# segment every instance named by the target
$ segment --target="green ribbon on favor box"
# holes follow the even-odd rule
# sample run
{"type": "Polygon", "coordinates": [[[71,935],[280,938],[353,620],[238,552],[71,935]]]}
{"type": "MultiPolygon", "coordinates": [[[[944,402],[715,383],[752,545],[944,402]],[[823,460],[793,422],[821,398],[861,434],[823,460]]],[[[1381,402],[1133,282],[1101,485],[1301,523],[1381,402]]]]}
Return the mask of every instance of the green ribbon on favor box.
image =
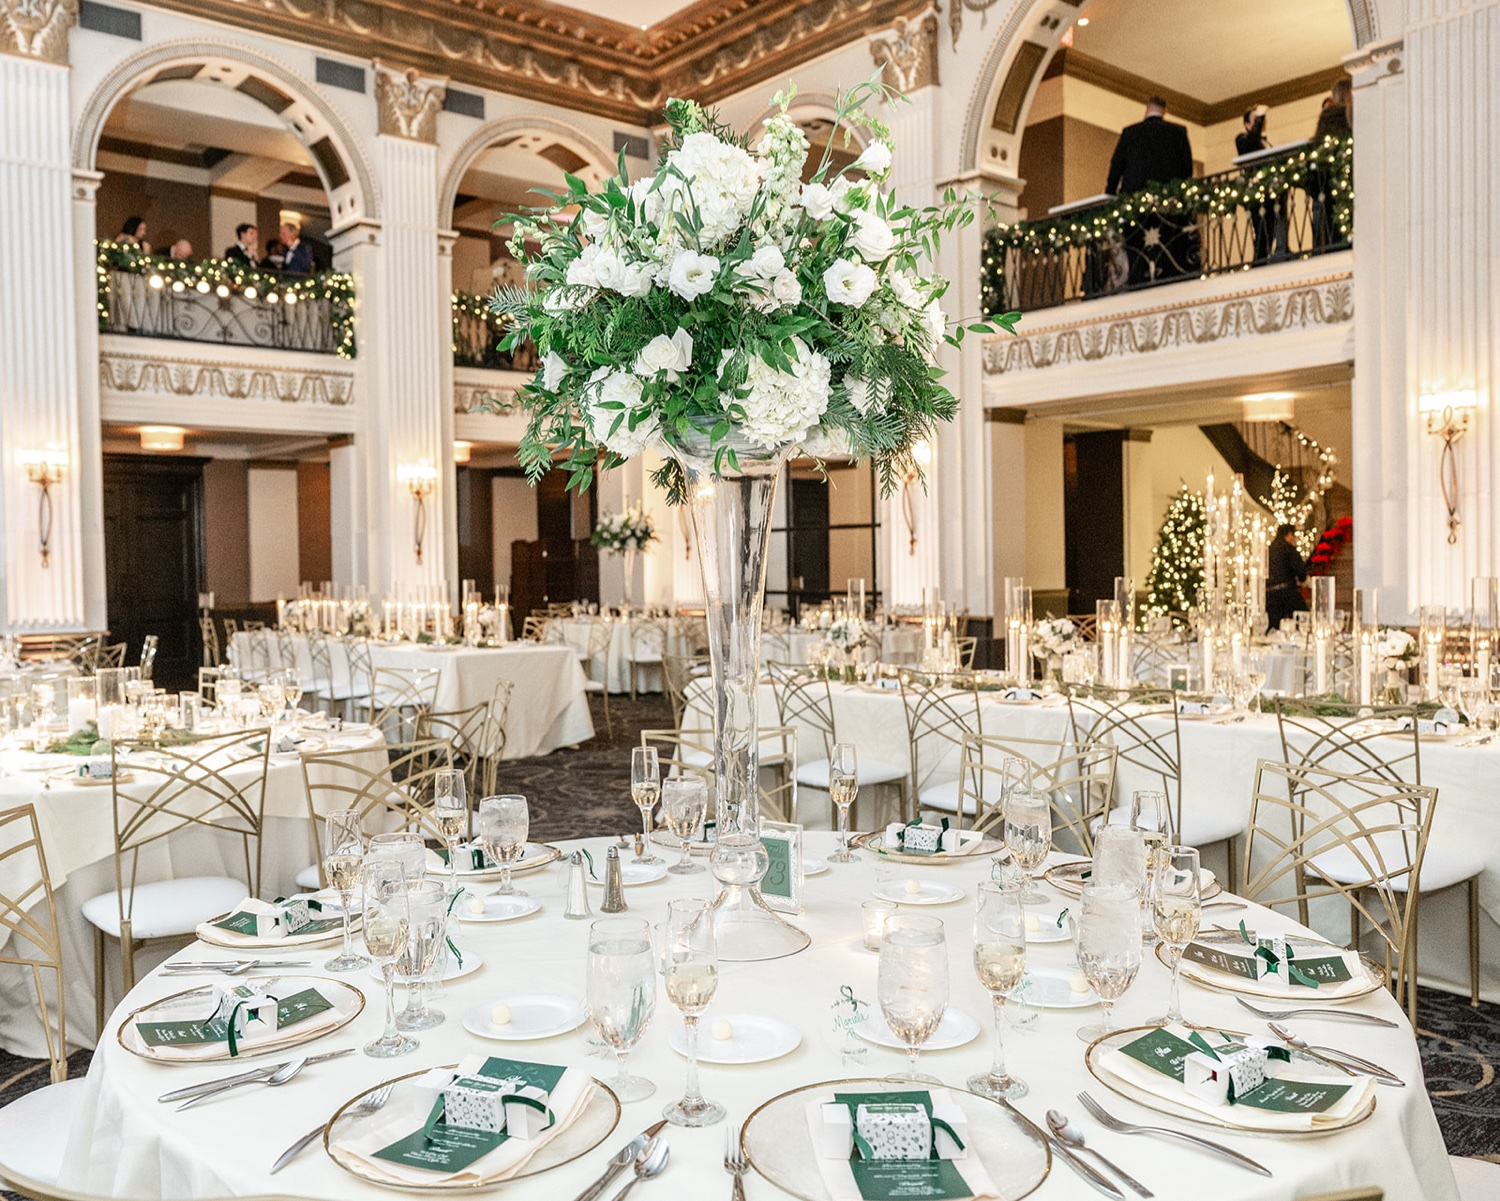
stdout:
{"type": "Polygon", "coordinates": [[[1288,978],[1304,986],[1316,989],[1320,986],[1318,982],[1299,969],[1293,962],[1295,952],[1291,946],[1287,945],[1285,960],[1281,959],[1269,948],[1250,938],[1243,919],[1238,923],[1242,940],[1248,944],[1252,943],[1256,945],[1255,955],[1266,963],[1268,974],[1279,974],[1280,968],[1285,965],[1288,978]]]}
{"type": "MultiPolygon", "coordinates": [[[[1241,1049],[1249,1049],[1246,1044],[1236,1042],[1226,1034],[1219,1032],[1225,1040],[1216,1050],[1200,1032],[1195,1031],[1189,1034],[1188,1041],[1199,1050],[1208,1055],[1216,1061],[1222,1062],[1220,1051],[1231,1052],[1241,1049]]],[[[1291,1053],[1286,1047],[1267,1046],[1253,1049],[1265,1050],[1268,1060],[1291,1063],[1291,1053]]],[[[1232,1073],[1227,1082],[1227,1099],[1229,1104],[1236,1104],[1240,1098],[1236,1096],[1232,1073]]]]}
{"type": "MultiPolygon", "coordinates": [[[[238,1002],[231,1011],[228,1022],[227,1040],[230,1058],[237,1057],[238,1051],[238,1041],[236,1032],[237,1016],[241,1009],[250,1003],[250,999],[246,998],[238,1002]]],[[[259,1014],[251,1014],[250,1021],[261,1020],[259,1014]]],[[[271,997],[272,1001],[277,1003],[279,1009],[279,998],[271,997]]],[[[258,1002],[261,998],[255,998],[258,1002]]]]}

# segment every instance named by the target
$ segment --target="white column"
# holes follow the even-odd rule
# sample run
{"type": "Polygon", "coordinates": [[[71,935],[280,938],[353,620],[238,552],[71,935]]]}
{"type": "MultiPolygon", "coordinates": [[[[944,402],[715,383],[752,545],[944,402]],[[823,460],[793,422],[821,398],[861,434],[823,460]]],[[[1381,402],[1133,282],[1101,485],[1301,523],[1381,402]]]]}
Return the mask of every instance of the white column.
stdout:
{"type": "Polygon", "coordinates": [[[343,585],[368,584],[368,526],[366,509],[363,500],[366,490],[360,447],[351,439],[340,439],[330,443],[330,526],[332,531],[331,568],[333,581],[343,585]]]}
{"type": "Polygon", "coordinates": [[[99,346],[96,252],[93,245],[97,230],[96,198],[102,172],[76,170],[72,172],[74,269],[74,318],[77,334],[76,361],[79,365],[77,381],[77,410],[79,463],[76,475],[80,491],[80,523],[83,552],[84,624],[88,629],[103,629],[108,625],[102,484],[102,414],[98,366],[99,346]]]}
{"type": "Polygon", "coordinates": [[[445,449],[440,461],[443,483],[442,525],[445,561],[449,564],[454,578],[449,581],[456,604],[461,581],[458,577],[458,530],[456,468],[452,453],[455,430],[453,363],[451,350],[453,271],[452,251],[457,238],[456,230],[444,229],[438,236],[438,310],[442,332],[437,366],[439,371],[438,392],[440,401],[441,445],[445,449]]]}

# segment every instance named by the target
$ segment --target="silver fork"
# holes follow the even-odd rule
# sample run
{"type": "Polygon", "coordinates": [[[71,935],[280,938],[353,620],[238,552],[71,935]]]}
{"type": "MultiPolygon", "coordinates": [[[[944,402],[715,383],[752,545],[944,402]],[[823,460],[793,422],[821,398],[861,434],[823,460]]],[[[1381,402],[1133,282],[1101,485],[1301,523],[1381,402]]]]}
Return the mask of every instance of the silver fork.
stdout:
{"type": "MultiPolygon", "coordinates": [[[[349,1116],[363,1117],[374,1113],[382,1108],[388,1102],[392,1089],[392,1083],[388,1083],[366,1097],[349,1111],[349,1116]]],[[[270,1170],[270,1174],[275,1174],[288,1164],[308,1145],[322,1134],[327,1124],[325,1123],[318,1126],[297,1140],[282,1153],[270,1170]]]]}
{"type": "Polygon", "coordinates": [[[1151,1134],[1174,1138],[1213,1152],[1265,1177],[1270,1177],[1274,1174],[1262,1165],[1232,1149],[1216,1142],[1167,1127],[1139,1125],[1125,1122],[1108,1113],[1086,1092],[1079,1092],[1077,1098],[1093,1117],[1108,1129],[1123,1134],[1151,1134]]]}
{"type": "Polygon", "coordinates": [[[736,1132],[732,1128],[725,1131],[725,1145],[724,1168],[733,1175],[732,1201],[745,1201],[745,1196],[742,1177],[749,1166],[740,1141],[736,1136],[736,1132]]]}
{"type": "Polygon", "coordinates": [[[1312,1007],[1303,1007],[1272,1011],[1258,1007],[1237,996],[1236,1001],[1244,1008],[1264,1018],[1275,1020],[1281,1020],[1301,1015],[1332,1019],[1361,1022],[1388,1028],[1397,1028],[1399,1023],[1363,1012],[1334,1008],[1312,1007]]]}

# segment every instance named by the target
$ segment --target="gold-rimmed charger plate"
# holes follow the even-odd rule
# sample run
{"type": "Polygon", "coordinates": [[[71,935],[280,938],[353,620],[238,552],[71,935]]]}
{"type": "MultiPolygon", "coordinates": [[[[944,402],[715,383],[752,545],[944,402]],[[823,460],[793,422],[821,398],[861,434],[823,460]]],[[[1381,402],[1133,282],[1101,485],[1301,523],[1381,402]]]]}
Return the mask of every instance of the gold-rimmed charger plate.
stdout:
{"type": "MultiPolygon", "coordinates": [[[[562,851],[553,844],[528,842],[522,858],[511,865],[512,876],[531,873],[561,858],[562,851]]],[[[459,880],[480,882],[500,879],[502,870],[497,866],[478,870],[459,868],[456,874],[459,880]]],[[[434,852],[429,857],[429,872],[439,877],[447,873],[447,865],[439,856],[434,864],[434,852]]]]}
{"type": "MultiPolygon", "coordinates": [[[[869,1077],[820,1082],[791,1089],[765,1101],[748,1116],[741,1132],[741,1146],[751,1167],[770,1183],[802,1201],[830,1201],[830,1194],[821,1175],[806,1116],[806,1105],[819,1100],[831,1101],[837,1091],[877,1092],[922,1090],[923,1085],[869,1077]]],[[[1036,1191],[1046,1179],[1052,1164],[1051,1151],[1043,1132],[1010,1105],[956,1088],[947,1087],[947,1091],[968,1117],[967,1147],[978,1157],[1005,1201],[1018,1201],[1036,1191]]]]}
{"type": "MultiPolygon", "coordinates": [[[[342,940],[342,923],[334,929],[312,934],[292,934],[277,938],[262,938],[239,934],[212,924],[229,916],[227,911],[208,922],[200,923],[195,932],[197,939],[207,944],[239,951],[253,951],[330,946],[342,940]]],[[[361,919],[359,914],[350,914],[350,934],[359,932],[361,919]]]]}
{"type": "MultiPolygon", "coordinates": [[[[1375,1110],[1378,1089],[1371,1088],[1367,1103],[1342,1120],[1308,1130],[1290,1130],[1284,1127],[1244,1125],[1220,1120],[1186,1105],[1177,1105],[1108,1071],[1097,1062],[1104,1049],[1117,1049],[1141,1035],[1159,1029],[1153,1025],[1115,1031],[1091,1043],[1085,1053],[1086,1068],[1100,1084],[1115,1094],[1158,1113],[1211,1129],[1228,1133],[1301,1139],[1321,1137],[1339,1132],[1360,1124],[1370,1117],[1375,1110]]],[[[1298,1060],[1299,1077],[1343,1083],[1352,1079],[1330,1068],[1324,1069],[1315,1063],[1298,1060]]]]}
{"type": "MultiPolygon", "coordinates": [[[[653,831],[651,838],[652,844],[660,848],[680,853],[683,848],[683,840],[666,830],[653,831]]],[[[687,849],[691,855],[706,855],[711,853],[717,844],[713,842],[696,840],[687,842],[687,849]]]]}
{"type": "Polygon", "coordinates": [[[134,779],[135,773],[127,769],[118,771],[111,777],[96,777],[78,774],[77,768],[63,766],[48,770],[47,775],[49,780],[81,787],[108,787],[116,783],[128,783],[134,779]]]}
{"type": "MultiPolygon", "coordinates": [[[[1183,978],[1210,990],[1259,999],[1302,1003],[1311,1001],[1334,1005],[1363,998],[1385,986],[1383,971],[1371,960],[1361,953],[1360,962],[1366,973],[1366,980],[1360,988],[1333,996],[1316,989],[1300,988],[1296,991],[1259,985],[1246,979],[1219,972],[1187,959],[1182,961],[1181,974],[1183,978]]],[[[1317,939],[1293,936],[1288,941],[1340,951],[1345,949],[1317,939]]],[[[1159,961],[1170,968],[1171,962],[1164,945],[1158,944],[1156,954],[1159,961]]]]}
{"type": "MultiPolygon", "coordinates": [[[[1080,859],[1053,865],[1043,873],[1043,878],[1059,890],[1074,896],[1081,896],[1085,882],[1081,874],[1091,868],[1091,859],[1080,859]]],[[[1220,881],[1215,876],[1201,892],[1201,901],[1208,901],[1221,895],[1225,891],[1220,881]]]]}
{"type": "Polygon", "coordinates": [[[117,1027],[117,1040],[125,1050],[138,1057],[161,1064],[188,1066],[259,1058],[312,1042],[340,1030],[360,1015],[366,1003],[363,991],[345,981],[328,977],[285,975],[254,978],[255,985],[275,995],[282,994],[288,997],[307,988],[315,988],[333,1004],[333,1009],[278,1033],[275,1037],[239,1044],[238,1055],[231,1057],[227,1044],[213,1044],[214,1051],[208,1055],[173,1056],[170,1048],[149,1048],[136,1032],[136,1023],[143,1018],[154,1021],[188,1021],[202,1019],[214,993],[211,982],[143,1005],[127,1016],[117,1027]]]}
{"type": "MultiPolygon", "coordinates": [[[[600,1146],[616,1130],[621,1112],[620,1101],[606,1084],[594,1077],[594,1087],[586,1106],[573,1122],[531,1157],[520,1172],[500,1179],[482,1178],[471,1182],[458,1182],[434,1173],[432,1179],[419,1184],[393,1180],[371,1172],[360,1157],[334,1144],[335,1138],[349,1135],[361,1123],[388,1120],[395,1106],[411,1101],[410,1082],[433,1069],[424,1068],[369,1087],[342,1104],[322,1131],[324,1149],[334,1163],[357,1178],[379,1186],[404,1191],[431,1192],[471,1192],[538,1175],[573,1162],[600,1146]],[[363,1098],[388,1084],[394,1086],[386,1104],[372,1114],[351,1112],[363,1098]]],[[[412,1110],[413,1129],[420,1129],[427,1115],[412,1110]]],[[[449,1063],[443,1067],[456,1070],[457,1065],[449,1063]]]]}
{"type": "Polygon", "coordinates": [[[945,864],[981,861],[986,856],[997,853],[1003,849],[1003,842],[987,835],[983,836],[977,847],[962,854],[956,854],[940,851],[929,854],[911,854],[900,851],[893,851],[883,846],[884,830],[875,830],[855,835],[852,840],[855,846],[894,862],[918,864],[945,864]]]}

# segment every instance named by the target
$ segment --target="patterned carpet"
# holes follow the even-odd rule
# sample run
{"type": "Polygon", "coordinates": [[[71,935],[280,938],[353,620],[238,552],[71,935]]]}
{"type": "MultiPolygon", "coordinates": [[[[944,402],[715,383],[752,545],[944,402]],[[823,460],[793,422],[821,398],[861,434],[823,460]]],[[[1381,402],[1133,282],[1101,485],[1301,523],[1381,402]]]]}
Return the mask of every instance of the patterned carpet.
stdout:
{"type": "MultiPolygon", "coordinates": [[[[502,767],[500,789],[531,797],[532,838],[540,840],[634,832],[639,818],[629,796],[630,747],[638,744],[640,729],[670,726],[670,708],[660,695],[632,702],[626,696],[610,698],[614,738],[604,737],[602,714],[595,708],[601,736],[582,747],[538,759],[514,761],[502,767]]],[[[1427,1087],[1450,1153],[1500,1161],[1500,1005],[1482,1004],[1476,1011],[1462,998],[1426,989],[1421,995],[1419,1039],[1427,1087]]],[[[0,1106],[48,1082],[46,1062],[21,1059],[0,1050],[0,1106]]],[[[86,1074],[91,1052],[79,1051],[70,1058],[70,1075],[86,1074]]]]}

